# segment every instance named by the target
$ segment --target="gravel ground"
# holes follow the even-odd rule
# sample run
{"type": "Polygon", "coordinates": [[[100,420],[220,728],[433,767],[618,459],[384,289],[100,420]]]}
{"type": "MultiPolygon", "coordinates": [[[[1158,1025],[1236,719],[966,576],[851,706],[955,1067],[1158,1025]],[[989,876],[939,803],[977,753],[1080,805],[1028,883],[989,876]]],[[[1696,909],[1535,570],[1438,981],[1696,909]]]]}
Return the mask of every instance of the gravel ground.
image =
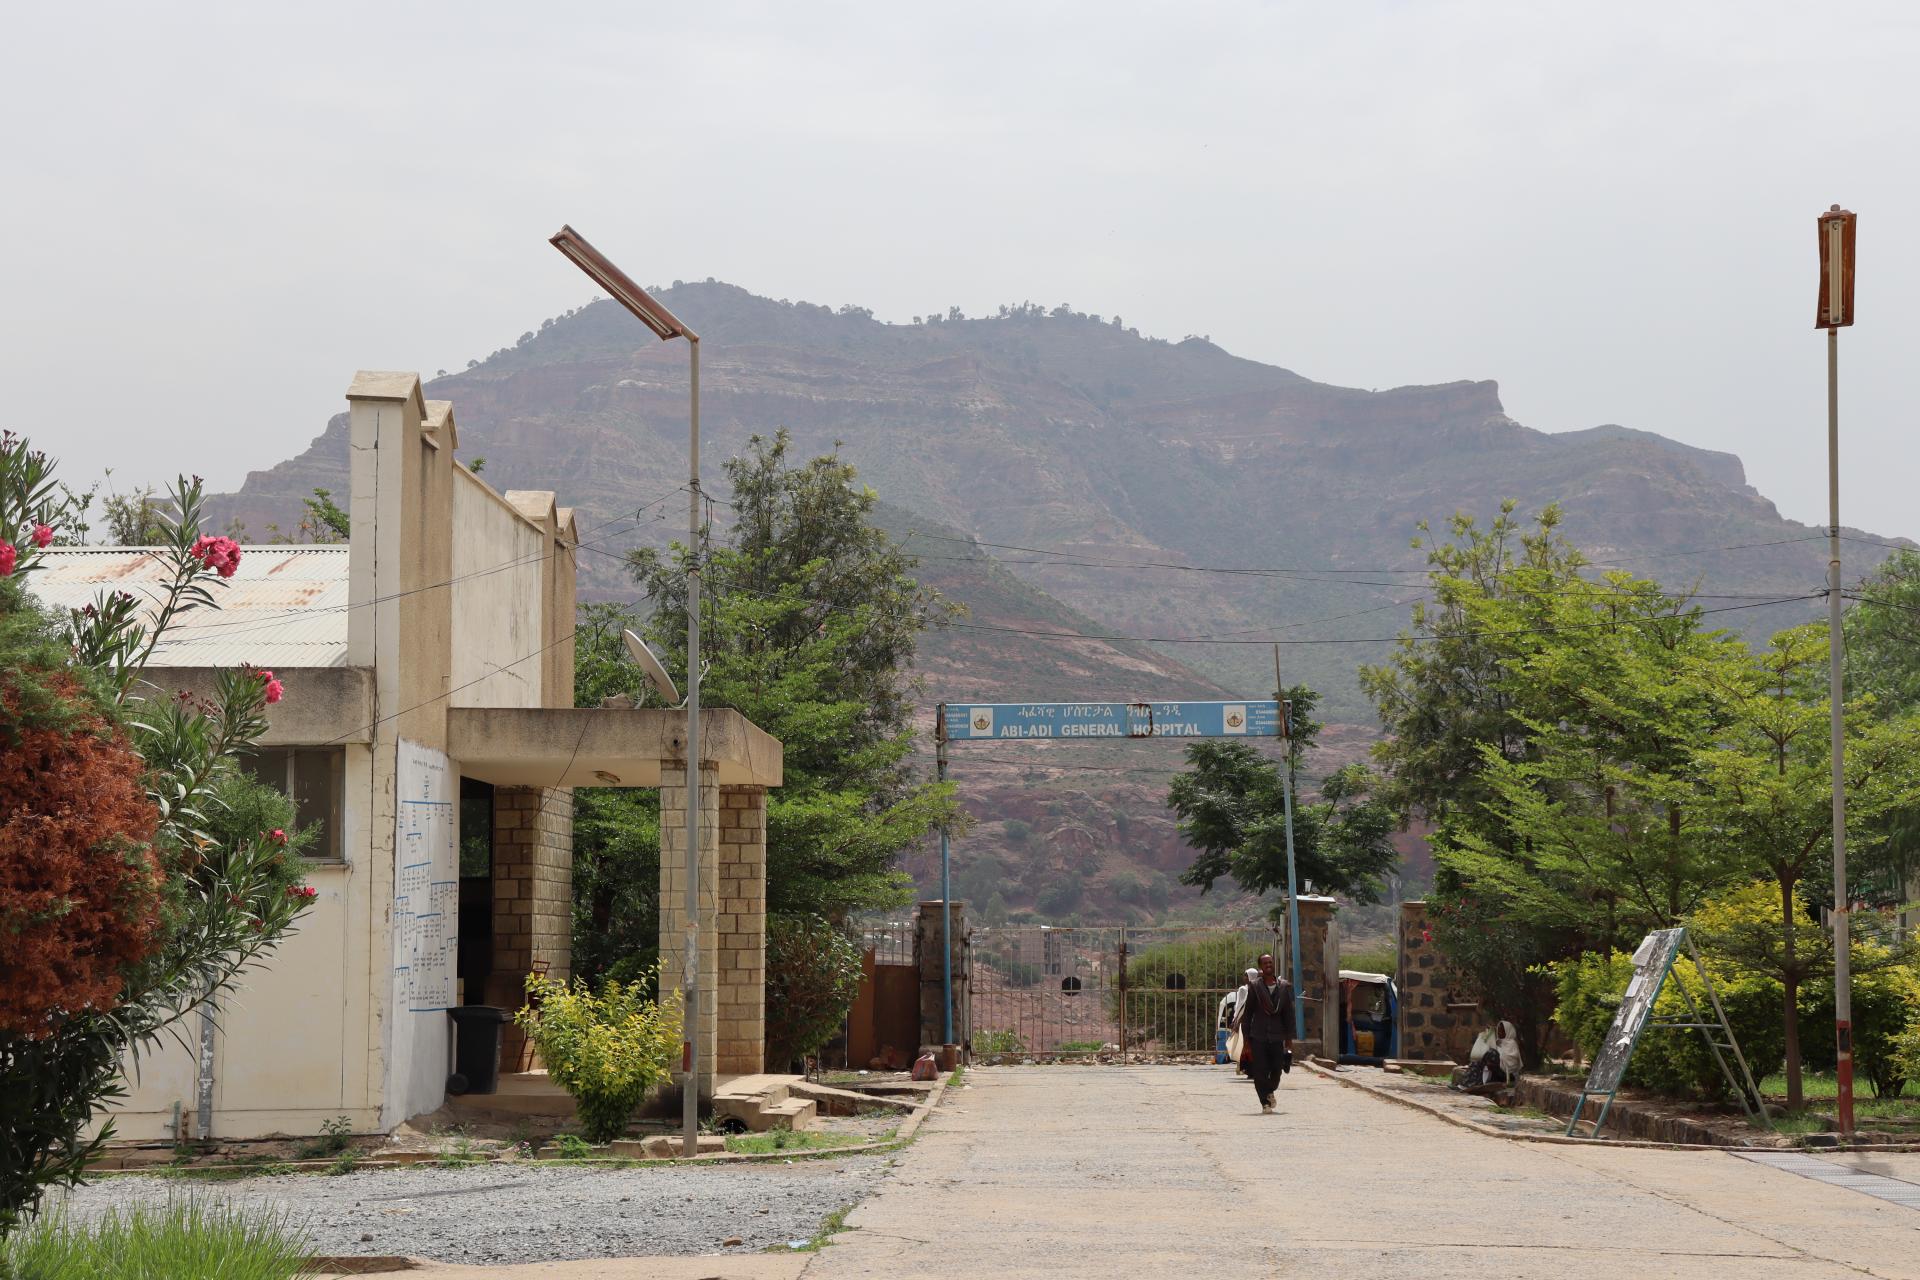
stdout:
{"type": "Polygon", "coordinates": [[[512,1164],[368,1170],[342,1176],[294,1175],[214,1182],[134,1175],[107,1177],[71,1193],[69,1208],[85,1218],[115,1206],[165,1203],[170,1196],[191,1195],[283,1210],[305,1224],[312,1251],[321,1255],[407,1255],[459,1263],[508,1263],[650,1255],[693,1255],[756,1251],[810,1238],[831,1212],[864,1199],[887,1167],[888,1156],[851,1156],[838,1159],[722,1166],[600,1169],[512,1164]],[[729,1248],[722,1243],[733,1236],[743,1243],[729,1248]]]}

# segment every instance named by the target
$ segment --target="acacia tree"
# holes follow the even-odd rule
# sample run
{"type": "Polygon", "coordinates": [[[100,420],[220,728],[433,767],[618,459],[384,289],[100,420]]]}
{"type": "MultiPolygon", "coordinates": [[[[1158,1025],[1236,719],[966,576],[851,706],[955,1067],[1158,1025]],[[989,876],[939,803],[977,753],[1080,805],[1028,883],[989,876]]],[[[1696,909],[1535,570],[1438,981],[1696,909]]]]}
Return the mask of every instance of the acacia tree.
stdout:
{"type": "MultiPolygon", "coordinates": [[[[1747,878],[1769,880],[1778,891],[1778,947],[1754,948],[1752,959],[1782,983],[1789,1109],[1803,1104],[1802,1059],[1798,1004],[1801,988],[1831,965],[1831,947],[1809,950],[1797,902],[1802,895],[1812,907],[1831,903],[1832,835],[1830,705],[1827,698],[1828,628],[1822,623],[1782,631],[1749,666],[1741,680],[1720,689],[1729,711],[1719,745],[1697,757],[1708,814],[1702,837],[1747,878]]],[[[1849,828],[1871,842],[1877,821],[1890,812],[1920,804],[1920,715],[1873,717],[1869,701],[1844,708],[1844,781],[1849,828]]]]}
{"type": "Polygon", "coordinates": [[[152,553],[168,572],[152,600],[106,593],[61,622],[36,607],[22,584],[60,533],[40,518],[55,492],[50,460],[10,433],[0,439],[0,970],[8,974],[0,1022],[0,1235],[23,1222],[49,1186],[76,1183],[113,1130],[110,1121],[89,1139],[85,1130],[112,1099],[123,1095],[122,1068],[194,1009],[217,1005],[241,975],[283,939],[315,892],[301,884],[291,803],[261,796],[237,763],[265,728],[265,707],[283,694],[271,672],[246,669],[222,673],[210,702],[171,696],[144,683],[145,666],[170,625],[194,609],[217,607],[215,594],[242,554],[232,540],[199,534],[201,482],[181,478],[159,516],[164,536],[152,553]]]}
{"type": "Polygon", "coordinates": [[[1167,804],[1178,815],[1178,832],[1197,854],[1180,879],[1206,892],[1223,876],[1256,897],[1287,888],[1288,878],[1282,767],[1295,794],[1294,840],[1296,877],[1320,891],[1347,895],[1361,902],[1378,902],[1399,857],[1390,840],[1397,823],[1390,808],[1370,795],[1375,781],[1363,765],[1348,765],[1322,780],[1316,802],[1300,801],[1301,767],[1315,749],[1322,725],[1311,717],[1318,695],[1302,684],[1286,690],[1292,708],[1283,761],[1271,761],[1249,742],[1208,741],[1189,744],[1185,751],[1188,768],[1171,780],[1167,804]]]}
{"type": "MultiPolygon", "coordinates": [[[[1853,593],[1856,603],[1846,614],[1844,624],[1847,690],[1851,696],[1869,702],[1870,713],[1885,720],[1920,710],[1920,552],[1903,548],[1887,558],[1853,593]]],[[[1855,862],[1862,874],[1862,889],[1878,901],[1904,904],[1920,871],[1920,806],[1898,806],[1882,814],[1871,827],[1875,840],[1855,862]]]]}
{"type": "MultiPolygon", "coordinates": [[[[784,743],[784,784],[768,795],[768,910],[775,913],[815,913],[834,919],[911,900],[911,884],[895,866],[898,854],[957,813],[952,786],[914,779],[911,666],[919,634],[949,618],[955,609],[912,577],[915,561],[868,519],[877,497],[836,454],[793,465],[786,431],[770,440],[754,435],[743,454],[728,461],[734,522],[724,543],[703,552],[702,659],[712,664],[702,683],[702,705],[737,709],[784,743]]],[[[653,608],[645,629],[651,646],[685,670],[686,548],[677,545],[666,555],[648,549],[632,553],[631,568],[653,608]]]]}

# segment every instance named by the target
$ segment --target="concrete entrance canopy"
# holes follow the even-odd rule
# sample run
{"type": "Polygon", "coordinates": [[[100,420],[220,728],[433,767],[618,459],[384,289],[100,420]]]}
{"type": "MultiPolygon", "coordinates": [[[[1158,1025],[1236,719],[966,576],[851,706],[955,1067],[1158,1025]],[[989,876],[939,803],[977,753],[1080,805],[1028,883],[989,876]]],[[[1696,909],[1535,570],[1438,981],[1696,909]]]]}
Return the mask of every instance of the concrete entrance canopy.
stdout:
{"type": "MultiPolygon", "coordinates": [[[[449,754],[459,759],[465,775],[501,786],[584,787],[609,786],[654,788],[662,785],[663,767],[683,780],[685,712],[648,708],[453,708],[448,715],[449,754]]],[[[782,784],[782,743],[732,709],[712,709],[701,712],[702,763],[723,787],[774,787],[782,784]]]]}

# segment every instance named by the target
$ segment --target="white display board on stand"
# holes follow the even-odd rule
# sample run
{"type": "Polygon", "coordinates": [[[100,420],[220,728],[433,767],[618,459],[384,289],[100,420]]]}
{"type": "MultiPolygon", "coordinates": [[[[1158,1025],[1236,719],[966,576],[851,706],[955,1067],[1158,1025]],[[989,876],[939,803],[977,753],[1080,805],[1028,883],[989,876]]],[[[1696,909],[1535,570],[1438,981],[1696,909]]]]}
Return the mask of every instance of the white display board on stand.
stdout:
{"type": "Polygon", "coordinates": [[[442,1106],[450,1052],[449,1020],[444,1011],[456,1004],[458,941],[458,870],[457,783],[445,753],[403,739],[397,744],[394,895],[393,906],[392,1056],[387,1109],[389,1120],[404,1119],[442,1106]]]}

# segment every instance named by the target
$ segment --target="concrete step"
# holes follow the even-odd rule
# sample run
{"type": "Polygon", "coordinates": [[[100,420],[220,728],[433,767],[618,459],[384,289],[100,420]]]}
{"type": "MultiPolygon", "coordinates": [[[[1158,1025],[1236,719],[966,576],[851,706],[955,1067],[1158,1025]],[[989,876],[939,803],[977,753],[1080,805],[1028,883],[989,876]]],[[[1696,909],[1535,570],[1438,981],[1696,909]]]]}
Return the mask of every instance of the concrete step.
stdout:
{"type": "Polygon", "coordinates": [[[917,1098],[895,1096],[844,1089],[803,1080],[790,1086],[790,1095],[815,1102],[821,1115],[855,1115],[864,1110],[888,1109],[910,1113],[917,1105],[917,1098]]]}

